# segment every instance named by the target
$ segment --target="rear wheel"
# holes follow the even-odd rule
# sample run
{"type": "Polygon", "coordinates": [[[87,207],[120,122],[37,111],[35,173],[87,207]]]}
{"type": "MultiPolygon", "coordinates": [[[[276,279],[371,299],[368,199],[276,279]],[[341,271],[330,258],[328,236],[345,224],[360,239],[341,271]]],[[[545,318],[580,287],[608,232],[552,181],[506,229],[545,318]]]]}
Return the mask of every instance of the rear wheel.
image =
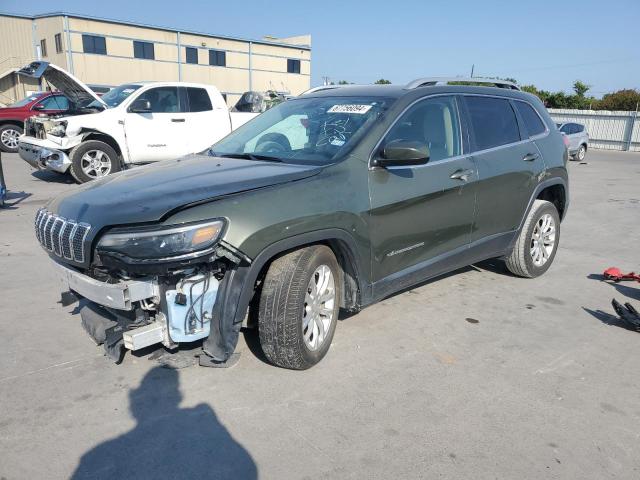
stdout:
{"type": "Polygon", "coordinates": [[[16,153],[18,150],[18,138],[22,135],[23,131],[22,127],[16,125],[10,124],[0,126],[0,150],[9,153],[16,153]]]}
{"type": "Polygon", "coordinates": [[[85,183],[103,177],[120,170],[121,166],[119,157],[116,151],[109,145],[104,142],[93,140],[82,143],[74,148],[69,155],[71,162],[70,172],[74,179],[79,183],[85,183]]]}
{"type": "Polygon", "coordinates": [[[539,276],[546,272],[553,262],[558,247],[560,235],[560,221],[558,211],[553,203],[542,200],[535,200],[511,253],[506,260],[506,265],[509,271],[518,276],[532,278],[539,276]]]}
{"type": "Polygon", "coordinates": [[[586,155],[586,146],[583,144],[582,146],[581,144],[575,156],[578,161],[583,161],[586,155]]]}
{"type": "Polygon", "coordinates": [[[294,251],[277,259],[271,264],[264,280],[261,293],[258,320],[260,342],[264,353],[271,362],[281,367],[300,370],[309,368],[319,362],[328,352],[336,327],[339,309],[340,280],[338,264],[332,250],[322,244],[294,251]]]}

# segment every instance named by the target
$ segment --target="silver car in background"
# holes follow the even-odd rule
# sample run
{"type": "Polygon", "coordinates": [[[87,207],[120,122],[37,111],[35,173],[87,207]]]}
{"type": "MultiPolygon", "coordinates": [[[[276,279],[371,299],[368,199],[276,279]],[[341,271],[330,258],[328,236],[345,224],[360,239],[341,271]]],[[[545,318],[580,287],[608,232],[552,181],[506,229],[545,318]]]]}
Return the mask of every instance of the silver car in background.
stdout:
{"type": "Polygon", "coordinates": [[[576,160],[580,161],[584,160],[588,148],[589,136],[584,125],[576,123],[571,123],[558,123],[556,124],[559,130],[566,136],[569,141],[568,150],[570,155],[576,160]]]}

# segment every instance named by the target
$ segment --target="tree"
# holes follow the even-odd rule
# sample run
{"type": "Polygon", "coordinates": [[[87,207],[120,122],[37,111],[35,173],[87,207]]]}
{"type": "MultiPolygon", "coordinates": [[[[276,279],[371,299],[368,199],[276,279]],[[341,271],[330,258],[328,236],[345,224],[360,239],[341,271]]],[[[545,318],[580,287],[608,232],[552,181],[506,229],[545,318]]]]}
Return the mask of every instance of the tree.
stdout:
{"type": "Polygon", "coordinates": [[[635,111],[640,104],[640,91],[633,89],[625,89],[604,95],[602,99],[596,102],[595,109],[600,110],[612,110],[635,111]]]}
{"type": "Polygon", "coordinates": [[[352,83],[345,80],[340,80],[339,82],[338,80],[338,85],[347,85],[352,83]]]}
{"type": "Polygon", "coordinates": [[[573,89],[576,95],[580,97],[584,97],[586,92],[592,87],[579,80],[576,80],[573,85],[573,89]]]}
{"type": "Polygon", "coordinates": [[[387,84],[391,84],[391,81],[390,81],[386,79],[382,78],[380,79],[375,81],[374,84],[384,85],[387,84]]]}

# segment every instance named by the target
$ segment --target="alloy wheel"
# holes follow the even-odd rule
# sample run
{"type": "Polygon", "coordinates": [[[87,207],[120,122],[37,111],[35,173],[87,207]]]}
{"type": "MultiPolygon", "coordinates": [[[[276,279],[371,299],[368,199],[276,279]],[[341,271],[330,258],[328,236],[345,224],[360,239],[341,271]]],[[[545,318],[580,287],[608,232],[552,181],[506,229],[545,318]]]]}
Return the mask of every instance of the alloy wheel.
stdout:
{"type": "Polygon", "coordinates": [[[334,320],[334,310],[336,298],[335,282],[333,274],[330,268],[326,265],[320,265],[314,272],[310,280],[306,291],[302,322],[303,336],[306,346],[311,350],[317,350],[324,342],[329,331],[331,324],[334,320]]]}
{"type": "Polygon", "coordinates": [[[536,224],[531,238],[530,253],[533,263],[538,267],[542,266],[548,261],[554,250],[556,238],[556,224],[551,214],[543,214],[538,220],[536,224]]]}
{"type": "Polygon", "coordinates": [[[83,172],[88,176],[92,178],[99,178],[108,175],[111,171],[111,159],[106,153],[100,150],[89,150],[81,157],[81,167],[83,172]]]}
{"type": "Polygon", "coordinates": [[[5,129],[0,136],[0,141],[5,148],[9,149],[14,150],[18,148],[18,140],[20,135],[19,131],[11,129],[5,129]]]}

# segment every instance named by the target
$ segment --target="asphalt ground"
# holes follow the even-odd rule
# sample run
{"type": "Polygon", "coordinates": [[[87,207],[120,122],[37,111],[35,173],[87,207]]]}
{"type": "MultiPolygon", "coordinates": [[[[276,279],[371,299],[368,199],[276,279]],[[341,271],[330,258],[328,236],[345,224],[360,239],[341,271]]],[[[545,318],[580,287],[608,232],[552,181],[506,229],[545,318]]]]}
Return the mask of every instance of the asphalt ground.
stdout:
{"type": "Polygon", "coordinates": [[[640,305],[640,285],[602,283],[600,273],[609,266],[638,271],[640,239],[640,154],[589,150],[585,164],[570,163],[571,205],[561,233],[560,248],[552,268],[542,278],[527,280],[508,275],[500,261],[468,267],[390,298],[340,322],[329,355],[313,369],[301,372],[276,368],[263,361],[254,333],[248,332],[239,343],[240,361],[232,369],[185,368],[178,370],[161,368],[150,352],[127,356],[121,365],[112,364],[84,332],[74,308],[59,305],[60,286],[46,256],[33,235],[33,214],[51,197],[74,187],[63,175],[35,173],[14,154],[1,157],[10,194],[9,207],[0,211],[0,479],[116,478],[217,478],[314,479],[324,478],[569,479],[640,478],[640,333],[622,328],[613,316],[612,297],[640,305]]]}

